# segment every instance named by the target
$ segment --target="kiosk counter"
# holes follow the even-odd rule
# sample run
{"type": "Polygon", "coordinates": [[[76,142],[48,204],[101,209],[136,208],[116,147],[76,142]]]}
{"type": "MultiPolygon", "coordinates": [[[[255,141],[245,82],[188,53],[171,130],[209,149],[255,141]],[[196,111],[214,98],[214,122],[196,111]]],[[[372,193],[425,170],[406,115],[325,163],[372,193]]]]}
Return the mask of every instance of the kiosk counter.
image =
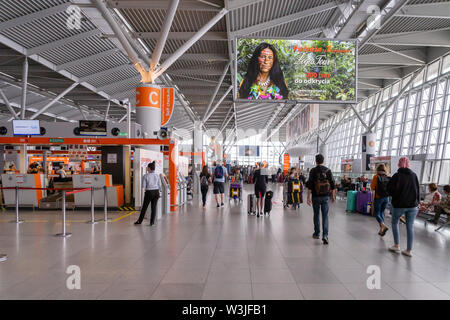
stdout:
{"type": "MultiPolygon", "coordinates": [[[[104,206],[104,191],[102,188],[106,186],[108,207],[118,207],[123,206],[124,200],[123,185],[112,185],[112,176],[108,174],[93,174],[89,175],[73,175],[73,188],[89,188],[94,187],[94,200],[95,206],[104,206]]],[[[75,207],[89,207],[91,204],[91,196],[90,192],[74,193],[75,207]]]]}
{"type": "MultiPolygon", "coordinates": [[[[12,187],[37,188],[41,188],[45,185],[44,180],[44,174],[2,174],[2,187],[12,187]]],[[[46,195],[45,190],[19,190],[19,206],[28,206],[39,207],[39,201],[46,195]]],[[[7,206],[15,206],[15,190],[3,190],[4,204],[7,206]]]]}

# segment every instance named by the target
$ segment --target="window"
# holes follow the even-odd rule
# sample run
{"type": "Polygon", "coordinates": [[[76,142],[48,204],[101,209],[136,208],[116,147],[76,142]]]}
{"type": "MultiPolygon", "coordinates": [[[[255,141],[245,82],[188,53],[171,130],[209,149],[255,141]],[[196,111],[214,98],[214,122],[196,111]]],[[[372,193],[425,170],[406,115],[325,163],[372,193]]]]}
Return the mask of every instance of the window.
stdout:
{"type": "MultiPolygon", "coordinates": [[[[435,61],[427,66],[414,81],[413,85],[409,87],[395,105],[391,107],[375,125],[377,155],[383,156],[388,155],[411,155],[417,153],[433,154],[433,158],[444,160],[434,161],[427,161],[428,175],[430,179],[440,180],[439,184],[450,182],[450,133],[449,122],[450,112],[449,108],[450,100],[450,75],[445,73],[450,71],[450,53],[442,59],[442,67],[439,67],[439,61],[435,61]],[[443,72],[439,76],[440,68],[443,72]]],[[[366,130],[354,114],[350,111],[344,120],[340,114],[341,123],[328,142],[330,167],[339,169],[341,158],[361,158],[360,137],[362,132],[366,130]]],[[[357,110],[361,110],[360,115],[367,122],[373,120],[381,114],[389,104],[389,99],[397,96],[410,79],[412,74],[405,78],[392,84],[357,105],[357,110]],[[372,120],[370,117],[374,110],[379,94],[381,94],[380,105],[372,120]]],[[[324,126],[324,131],[328,127],[324,126]]]]}
{"type": "Polygon", "coordinates": [[[426,80],[428,81],[433,79],[437,77],[438,74],[439,64],[440,61],[439,60],[435,62],[428,66],[427,71],[427,76],[426,80]]]}

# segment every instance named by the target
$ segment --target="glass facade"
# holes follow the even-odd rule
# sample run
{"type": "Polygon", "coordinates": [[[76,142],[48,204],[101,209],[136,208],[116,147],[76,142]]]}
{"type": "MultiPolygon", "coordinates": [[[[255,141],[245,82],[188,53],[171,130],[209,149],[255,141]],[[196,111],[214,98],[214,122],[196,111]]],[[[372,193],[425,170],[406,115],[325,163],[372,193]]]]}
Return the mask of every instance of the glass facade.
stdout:
{"type": "MultiPolygon", "coordinates": [[[[278,167],[280,166],[279,162],[280,156],[284,149],[284,143],[276,141],[272,142],[268,141],[263,141],[264,139],[262,134],[256,134],[237,141],[227,148],[226,149],[227,161],[241,165],[253,165],[257,162],[266,161],[268,162],[269,166],[274,166],[278,167]],[[239,156],[239,146],[246,146],[244,145],[253,146],[259,146],[260,153],[259,156],[239,156]]],[[[208,150],[208,145],[206,144],[210,139],[204,139],[204,146],[205,150],[208,150]]]]}
{"type": "MultiPolygon", "coordinates": [[[[421,179],[421,183],[435,182],[442,185],[450,183],[450,121],[449,117],[450,107],[450,55],[447,55],[428,65],[395,103],[391,105],[402,89],[411,80],[411,75],[390,85],[357,105],[356,109],[366,124],[370,124],[382,114],[386,107],[390,107],[380,119],[374,128],[377,138],[377,156],[393,156],[427,154],[424,173],[421,179]],[[378,108],[375,107],[379,98],[378,108]]],[[[333,171],[340,172],[341,159],[361,159],[360,140],[365,128],[353,112],[349,112],[340,123],[327,141],[328,149],[328,162],[333,171]]],[[[321,130],[325,130],[334,123],[332,118],[321,125],[321,130]]]]}

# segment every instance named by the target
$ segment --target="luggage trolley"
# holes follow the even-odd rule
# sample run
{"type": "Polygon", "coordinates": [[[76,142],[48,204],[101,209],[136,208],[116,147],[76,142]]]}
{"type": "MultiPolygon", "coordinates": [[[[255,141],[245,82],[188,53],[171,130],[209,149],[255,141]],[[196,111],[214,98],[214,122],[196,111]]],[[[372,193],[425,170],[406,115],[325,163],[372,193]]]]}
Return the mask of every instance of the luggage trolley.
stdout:
{"type": "Polygon", "coordinates": [[[229,201],[231,201],[231,199],[238,200],[240,203],[242,200],[242,187],[240,184],[234,183],[230,183],[229,194],[229,201]]]}
{"type": "Polygon", "coordinates": [[[283,200],[284,208],[287,208],[291,203],[294,207],[294,209],[299,208],[301,203],[303,203],[302,186],[301,181],[299,180],[289,180],[284,183],[283,190],[283,200]]]}

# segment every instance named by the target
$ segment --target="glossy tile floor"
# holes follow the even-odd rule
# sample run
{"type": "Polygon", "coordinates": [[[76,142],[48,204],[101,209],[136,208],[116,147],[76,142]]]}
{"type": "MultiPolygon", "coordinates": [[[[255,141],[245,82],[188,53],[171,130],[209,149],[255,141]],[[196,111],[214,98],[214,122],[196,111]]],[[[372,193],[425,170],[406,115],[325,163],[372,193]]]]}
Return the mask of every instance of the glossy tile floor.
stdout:
{"type": "MultiPolygon", "coordinates": [[[[387,249],[392,243],[392,232],[388,232],[384,238],[379,238],[375,219],[357,214],[346,214],[343,200],[331,206],[329,245],[324,247],[321,241],[312,239],[312,209],[304,204],[300,210],[282,209],[282,185],[270,185],[275,192],[274,207],[270,217],[258,218],[246,215],[246,201],[240,205],[227,201],[224,208],[217,209],[210,193],[207,209],[203,212],[197,198],[178,213],[169,215],[150,228],[146,223],[135,227],[136,213],[128,216],[123,212],[110,212],[114,222],[91,225],[82,223],[89,219],[89,212],[68,211],[68,230],[74,236],[64,239],[53,236],[61,230],[60,214],[56,212],[23,210],[20,216],[28,222],[18,225],[7,222],[15,217],[12,210],[0,213],[0,253],[8,253],[8,260],[0,263],[0,299],[250,299],[450,299],[450,229],[435,233],[432,225],[425,226],[423,220],[416,221],[416,236],[414,258],[389,253],[387,249]],[[68,290],[66,268],[71,265],[78,265],[81,271],[81,290],[68,290]],[[366,283],[368,276],[367,267],[371,265],[378,265],[381,271],[381,289],[368,290],[366,283]]],[[[401,225],[401,244],[405,244],[405,227],[401,225]]],[[[103,217],[100,210],[96,218],[103,217]]]]}

